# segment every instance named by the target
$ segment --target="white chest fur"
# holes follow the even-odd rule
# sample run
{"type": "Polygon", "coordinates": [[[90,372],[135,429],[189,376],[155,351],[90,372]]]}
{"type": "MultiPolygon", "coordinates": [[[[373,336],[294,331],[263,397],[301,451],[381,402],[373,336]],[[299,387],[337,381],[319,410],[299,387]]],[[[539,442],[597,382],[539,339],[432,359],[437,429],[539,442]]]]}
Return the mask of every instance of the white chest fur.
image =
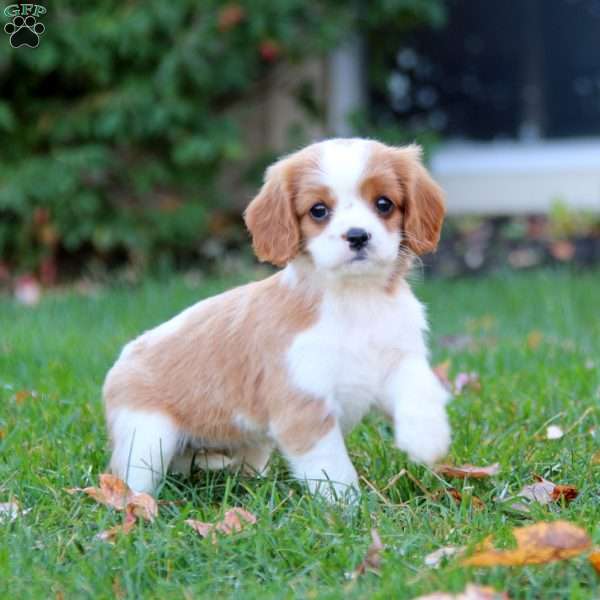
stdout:
{"type": "Polygon", "coordinates": [[[317,323],[297,336],[288,351],[287,360],[292,380],[297,387],[314,396],[326,399],[336,414],[343,430],[349,431],[379,398],[385,380],[394,366],[407,354],[426,356],[424,333],[427,327],[423,308],[407,286],[401,286],[394,296],[380,289],[373,290],[356,288],[328,290],[324,295],[317,323]]]}

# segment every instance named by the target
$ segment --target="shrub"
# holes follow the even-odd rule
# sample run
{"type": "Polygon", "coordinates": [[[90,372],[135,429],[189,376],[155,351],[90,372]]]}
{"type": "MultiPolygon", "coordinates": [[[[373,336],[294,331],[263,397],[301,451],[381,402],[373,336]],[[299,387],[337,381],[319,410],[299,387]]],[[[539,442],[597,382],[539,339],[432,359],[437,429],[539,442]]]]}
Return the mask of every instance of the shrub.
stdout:
{"type": "Polygon", "coordinates": [[[225,4],[216,0],[122,2],[107,0],[87,4],[68,0],[52,2],[42,20],[46,28],[38,48],[10,48],[7,38],[0,46],[0,76],[3,92],[0,111],[0,257],[12,271],[40,270],[47,281],[54,279],[57,258],[74,257],[78,263],[94,260],[107,264],[126,261],[140,264],[194,254],[199,238],[207,226],[207,212],[222,204],[215,181],[224,163],[245,159],[252,150],[243,146],[240,131],[227,112],[231,106],[257,89],[278,60],[298,61],[331,48],[353,26],[371,32],[382,23],[412,24],[441,18],[439,0],[388,0],[370,5],[366,0],[342,4],[331,0],[249,0],[225,4]]]}

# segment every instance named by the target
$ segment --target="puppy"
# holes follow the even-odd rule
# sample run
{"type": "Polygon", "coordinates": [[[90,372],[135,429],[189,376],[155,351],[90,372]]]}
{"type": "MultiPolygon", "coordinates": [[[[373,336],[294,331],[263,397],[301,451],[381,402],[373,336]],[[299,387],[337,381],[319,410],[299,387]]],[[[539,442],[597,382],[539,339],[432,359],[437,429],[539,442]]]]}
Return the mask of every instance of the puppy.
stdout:
{"type": "Polygon", "coordinates": [[[372,407],[381,410],[393,419],[396,445],[414,460],[430,464],[447,452],[451,437],[445,406],[448,396],[429,366],[425,337],[427,326],[424,310],[404,279],[412,257],[436,249],[445,210],[442,191],[422,166],[418,146],[398,148],[363,139],[333,139],[313,144],[278,161],[267,170],[264,185],[244,213],[257,258],[284,269],[264,280],[239,287],[198,303],[127,344],[106,378],[103,393],[112,447],[111,470],[137,491],[154,492],[169,467],[188,470],[195,454],[204,468],[239,466],[263,474],[274,447],[285,457],[293,476],[330,499],[359,484],[343,438],[372,407]]]}

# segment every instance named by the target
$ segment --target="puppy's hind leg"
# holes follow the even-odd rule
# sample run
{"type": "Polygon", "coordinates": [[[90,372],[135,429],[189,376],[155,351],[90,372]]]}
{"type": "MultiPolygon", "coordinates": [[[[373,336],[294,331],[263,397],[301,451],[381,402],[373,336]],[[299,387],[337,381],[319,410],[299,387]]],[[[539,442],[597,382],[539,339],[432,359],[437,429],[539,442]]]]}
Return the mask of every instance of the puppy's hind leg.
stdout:
{"type": "Polygon", "coordinates": [[[112,472],[125,481],[135,491],[153,493],[161,482],[180,444],[181,433],[171,418],[166,414],[156,411],[143,411],[122,407],[109,409],[108,418],[113,446],[113,450],[110,466],[112,472]]]}

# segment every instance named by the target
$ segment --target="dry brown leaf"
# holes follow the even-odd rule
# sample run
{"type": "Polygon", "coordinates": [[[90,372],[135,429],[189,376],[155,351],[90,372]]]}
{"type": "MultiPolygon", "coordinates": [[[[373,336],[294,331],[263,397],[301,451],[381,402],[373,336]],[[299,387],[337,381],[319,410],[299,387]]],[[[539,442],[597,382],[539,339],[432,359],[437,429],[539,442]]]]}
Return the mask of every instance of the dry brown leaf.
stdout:
{"type": "Polygon", "coordinates": [[[501,565],[508,566],[519,566],[529,564],[541,564],[570,558],[576,556],[589,548],[591,544],[591,539],[584,529],[565,521],[558,521],[554,522],[542,522],[520,528],[513,529],[513,534],[517,541],[517,549],[499,550],[492,548],[487,548],[462,561],[463,565],[484,567],[501,565]]]}
{"type": "Polygon", "coordinates": [[[591,463],[594,465],[600,465],[600,451],[596,451],[592,456],[591,463]]]}
{"type": "Polygon", "coordinates": [[[225,535],[229,535],[241,531],[247,524],[256,524],[256,517],[251,513],[239,507],[234,507],[226,512],[222,521],[215,523],[208,523],[199,521],[192,519],[188,519],[184,522],[191,527],[204,538],[212,533],[212,542],[216,544],[216,537],[215,533],[219,532],[225,535]]]}
{"type": "Polygon", "coordinates": [[[481,384],[479,376],[476,372],[461,372],[456,375],[453,384],[453,392],[456,394],[460,394],[463,390],[467,389],[476,392],[481,391],[481,384]]]}
{"type": "Polygon", "coordinates": [[[129,488],[127,484],[115,476],[110,474],[100,474],[100,487],[74,488],[65,490],[71,494],[82,492],[86,494],[99,503],[120,510],[130,510],[134,515],[145,519],[151,521],[155,519],[158,513],[158,506],[156,500],[148,494],[135,492],[129,488]]]}
{"type": "Polygon", "coordinates": [[[438,474],[450,477],[463,478],[473,478],[477,479],[490,477],[499,473],[500,467],[499,463],[495,463],[488,466],[477,466],[468,464],[457,466],[444,464],[435,466],[435,470],[438,474]]]}
{"type": "Polygon", "coordinates": [[[600,576],[600,550],[596,550],[589,555],[589,560],[593,567],[600,576]]]}
{"type": "Polygon", "coordinates": [[[527,345],[530,349],[535,350],[538,348],[543,340],[543,333],[537,330],[533,330],[528,334],[527,339],[527,345]]]}
{"type": "Polygon", "coordinates": [[[372,541],[363,560],[356,568],[352,574],[351,578],[355,578],[367,572],[379,573],[379,571],[381,564],[381,553],[385,548],[376,529],[371,529],[371,537],[372,541]]]}
{"type": "MultiPolygon", "coordinates": [[[[567,485],[562,485],[556,484],[538,475],[534,475],[536,483],[524,486],[518,495],[532,502],[536,502],[542,505],[546,505],[552,502],[558,502],[564,499],[565,501],[570,502],[578,496],[578,491],[575,486],[567,485]]],[[[520,509],[522,504],[517,504],[513,507],[520,509]]]]}
{"type": "MultiPolygon", "coordinates": [[[[461,504],[463,499],[463,495],[460,491],[455,488],[451,487],[446,490],[450,495],[456,502],[457,504],[461,504]]],[[[485,508],[485,504],[479,497],[472,495],[470,498],[472,505],[475,510],[481,510],[485,508]]]]}
{"type": "Polygon", "coordinates": [[[464,547],[446,546],[447,547],[442,547],[432,552],[425,556],[424,561],[425,565],[436,568],[441,562],[445,558],[449,558],[455,555],[464,553],[464,547]]]}
{"type": "Polygon", "coordinates": [[[129,533],[134,527],[137,521],[137,517],[131,508],[128,506],[123,523],[122,523],[102,532],[97,535],[98,539],[109,542],[113,542],[120,535],[129,533]]]}
{"type": "Polygon", "coordinates": [[[546,430],[546,439],[550,440],[554,440],[562,438],[564,434],[562,428],[556,425],[549,425],[546,430]]]}
{"type": "Polygon", "coordinates": [[[452,389],[452,384],[449,378],[450,360],[447,360],[433,367],[433,371],[443,386],[450,390],[452,389]]]}
{"type": "Polygon", "coordinates": [[[454,594],[443,592],[437,592],[416,598],[413,600],[510,600],[506,592],[499,592],[488,586],[481,586],[473,584],[468,584],[466,587],[464,592],[458,594],[454,594]]]}
{"type": "Polygon", "coordinates": [[[27,400],[37,397],[37,392],[30,390],[19,390],[15,392],[15,402],[18,404],[23,404],[27,400]]]}

